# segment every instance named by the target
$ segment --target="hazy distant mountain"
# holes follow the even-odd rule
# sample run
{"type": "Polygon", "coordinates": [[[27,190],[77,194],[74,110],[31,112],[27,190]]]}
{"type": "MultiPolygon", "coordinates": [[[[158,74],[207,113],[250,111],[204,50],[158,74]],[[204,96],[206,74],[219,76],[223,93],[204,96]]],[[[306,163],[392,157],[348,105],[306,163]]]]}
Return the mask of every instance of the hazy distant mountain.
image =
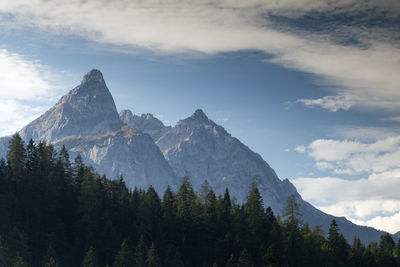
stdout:
{"type": "MultiPolygon", "coordinates": [[[[294,195],[299,203],[303,222],[312,225],[322,225],[326,233],[333,217],[318,210],[303,200],[289,180],[280,180],[274,171],[262,158],[207,117],[202,110],[196,110],[192,116],[180,121],[173,127],[165,127],[161,121],[149,114],[138,116],[127,110],[117,113],[114,101],[105,83],[102,74],[96,69],[85,75],[80,85],[61,98],[57,104],[44,114],[26,126],[19,132],[26,142],[32,137],[35,141],[44,140],[52,143],[58,148],[65,145],[73,157],[80,153],[85,161],[97,169],[100,174],[104,173],[111,178],[116,178],[122,173],[128,186],[147,187],[152,184],[161,195],[168,184],[175,188],[183,176],[188,175],[196,190],[206,179],[217,193],[222,193],[227,186],[232,194],[240,203],[245,199],[251,182],[256,182],[266,205],[271,206],[275,213],[279,213],[290,195],[294,195]]],[[[376,241],[384,233],[371,228],[358,226],[343,218],[335,218],[345,236],[351,241],[356,234],[365,242],[376,241]]],[[[0,138],[0,155],[5,156],[9,137],[0,138]]]]}

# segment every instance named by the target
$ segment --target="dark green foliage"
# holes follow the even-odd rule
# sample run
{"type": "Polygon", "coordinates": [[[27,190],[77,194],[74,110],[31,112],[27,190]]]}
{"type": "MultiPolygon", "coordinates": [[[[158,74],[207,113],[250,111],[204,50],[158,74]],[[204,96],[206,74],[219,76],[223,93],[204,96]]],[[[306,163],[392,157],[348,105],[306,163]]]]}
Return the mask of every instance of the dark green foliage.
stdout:
{"type": "Polygon", "coordinates": [[[99,267],[98,259],[94,248],[92,247],[90,247],[86,254],[82,263],[82,267],[99,267]]]}
{"type": "Polygon", "coordinates": [[[28,267],[28,266],[20,255],[17,255],[14,259],[12,266],[13,267],[28,267]]]}
{"type": "MultiPolygon", "coordinates": [[[[133,255],[129,248],[126,240],[124,240],[121,245],[121,249],[120,250],[117,254],[114,261],[113,267],[131,267],[135,266],[134,264],[134,260],[133,255]]],[[[141,265],[136,265],[139,266],[143,266],[141,265]]]]}
{"type": "Polygon", "coordinates": [[[56,267],[60,266],[56,263],[56,260],[52,257],[51,256],[49,260],[45,265],[45,267],[56,267]]]}
{"type": "Polygon", "coordinates": [[[17,132],[16,134],[14,134],[9,144],[7,155],[7,158],[8,164],[10,168],[14,175],[14,179],[21,178],[24,173],[26,158],[26,152],[23,141],[17,132]]]}
{"type": "Polygon", "coordinates": [[[250,267],[254,266],[250,255],[248,253],[247,248],[243,249],[238,260],[237,267],[250,267]]]}
{"type": "Polygon", "coordinates": [[[301,224],[295,196],[289,197],[282,219],[276,218],[269,207],[264,208],[264,203],[255,183],[251,184],[247,201],[239,206],[226,188],[224,195],[217,196],[206,181],[197,196],[188,177],[184,177],[178,190],[174,193],[169,186],[161,199],[154,188],[129,190],[126,186],[122,176],[115,180],[110,180],[97,174],[92,168],[85,165],[79,155],[72,165],[65,146],[57,153],[52,146],[43,142],[36,144],[31,140],[26,147],[17,133],[11,140],[6,160],[0,160],[0,266],[37,267],[67,267],[71,266],[92,267],[108,266],[119,267],[146,267],[169,266],[180,267],[225,266],[229,267],[256,266],[400,266],[400,243],[396,244],[390,235],[383,236],[379,244],[372,243],[365,247],[356,237],[351,247],[339,231],[339,226],[333,220],[327,239],[317,226],[313,228],[301,224]]]}
{"type": "Polygon", "coordinates": [[[231,255],[226,263],[225,267],[235,267],[237,266],[234,255],[232,253],[231,255]]]}
{"type": "Polygon", "coordinates": [[[146,264],[147,267],[157,267],[161,266],[160,263],[160,261],[156,247],[154,243],[155,242],[153,242],[147,253],[146,264]]]}
{"type": "Polygon", "coordinates": [[[147,250],[145,245],[143,236],[141,236],[135,250],[134,260],[135,266],[140,267],[144,267],[146,266],[146,262],[147,250]]]}

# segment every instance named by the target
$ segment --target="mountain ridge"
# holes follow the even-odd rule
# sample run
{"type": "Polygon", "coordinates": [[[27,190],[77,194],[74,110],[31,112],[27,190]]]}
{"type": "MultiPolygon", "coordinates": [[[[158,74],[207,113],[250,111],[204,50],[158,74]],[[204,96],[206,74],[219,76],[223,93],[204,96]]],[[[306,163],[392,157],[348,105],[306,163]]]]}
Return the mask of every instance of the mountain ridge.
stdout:
{"type": "MultiPolygon", "coordinates": [[[[294,195],[300,207],[304,222],[311,225],[322,224],[326,233],[332,219],[336,219],[341,230],[350,241],[357,234],[364,243],[378,240],[384,232],[367,227],[357,226],[344,218],[327,215],[302,199],[293,184],[288,179],[280,180],[276,173],[263,158],[230,134],[224,128],[208,118],[202,109],[198,109],[189,117],[179,121],[174,127],[166,126],[159,120],[149,113],[138,116],[127,110],[117,111],[115,103],[100,71],[94,69],[84,76],[80,84],[60,99],[56,104],[40,117],[27,125],[19,133],[26,143],[31,138],[36,141],[44,140],[53,144],[59,149],[64,144],[72,156],[81,155],[86,163],[91,164],[99,173],[104,173],[113,180],[122,174],[130,187],[136,186],[145,188],[151,185],[161,194],[168,184],[174,188],[183,176],[189,176],[195,189],[199,188],[206,179],[217,193],[222,193],[227,187],[238,202],[242,202],[246,199],[250,183],[255,181],[266,205],[270,206],[275,213],[280,213],[288,197],[294,195]]],[[[0,139],[0,149],[4,148],[8,138],[0,139]]]]}

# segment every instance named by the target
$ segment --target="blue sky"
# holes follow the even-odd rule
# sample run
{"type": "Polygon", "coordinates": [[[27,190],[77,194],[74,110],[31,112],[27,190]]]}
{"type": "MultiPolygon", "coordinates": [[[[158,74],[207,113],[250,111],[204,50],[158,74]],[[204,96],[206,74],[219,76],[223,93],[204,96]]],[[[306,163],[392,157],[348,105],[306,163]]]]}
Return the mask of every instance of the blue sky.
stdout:
{"type": "Polygon", "coordinates": [[[262,156],[276,171],[279,177],[291,179],[305,199],[324,211],[340,216],[345,216],[355,222],[393,232],[400,230],[400,197],[396,190],[400,184],[400,5],[395,1],[358,1],[354,0],[332,1],[301,0],[259,1],[192,0],[184,1],[80,1],[19,1],[0,2],[0,112],[0,135],[11,134],[52,106],[63,95],[79,83],[83,75],[93,68],[101,69],[119,110],[129,108],[136,114],[152,113],[169,126],[189,116],[198,108],[202,108],[209,117],[262,156]]]}

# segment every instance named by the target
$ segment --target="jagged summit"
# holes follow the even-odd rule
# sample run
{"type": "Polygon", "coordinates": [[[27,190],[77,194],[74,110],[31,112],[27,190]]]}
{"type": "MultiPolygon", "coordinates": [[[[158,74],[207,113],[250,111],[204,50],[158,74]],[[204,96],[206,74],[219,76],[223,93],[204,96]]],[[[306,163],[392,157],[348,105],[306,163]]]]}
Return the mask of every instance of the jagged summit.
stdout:
{"type": "Polygon", "coordinates": [[[129,110],[122,110],[119,115],[121,120],[129,126],[135,129],[145,132],[153,131],[158,130],[165,128],[164,124],[158,119],[153,116],[153,115],[149,113],[143,114],[141,116],[133,115],[133,113],[129,110]]]}
{"type": "Polygon", "coordinates": [[[81,85],[87,83],[96,82],[101,83],[105,83],[102,73],[98,70],[97,69],[93,69],[84,76],[82,81],[81,84],[81,85]]]}
{"type": "Polygon", "coordinates": [[[195,120],[201,121],[208,122],[209,120],[207,116],[203,111],[202,109],[197,109],[190,118],[194,119],[195,120]]]}
{"type": "Polygon", "coordinates": [[[51,142],[57,139],[73,135],[84,135],[100,133],[120,128],[123,124],[119,117],[113,98],[105,83],[103,76],[99,70],[92,70],[84,76],[81,83],[67,94],[60,99],[57,104],[40,117],[29,124],[19,132],[24,139],[31,138],[38,140],[44,140],[51,142]]]}

